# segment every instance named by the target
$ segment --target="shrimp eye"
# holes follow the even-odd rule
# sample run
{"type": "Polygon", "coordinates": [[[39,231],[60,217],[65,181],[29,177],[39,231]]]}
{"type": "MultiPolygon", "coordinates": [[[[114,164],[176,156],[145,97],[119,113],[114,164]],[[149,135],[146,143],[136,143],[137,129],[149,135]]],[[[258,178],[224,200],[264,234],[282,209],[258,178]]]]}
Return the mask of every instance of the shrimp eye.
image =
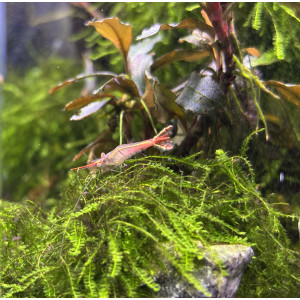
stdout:
{"type": "Polygon", "coordinates": [[[97,167],[100,167],[101,165],[101,163],[97,163],[97,167]]]}

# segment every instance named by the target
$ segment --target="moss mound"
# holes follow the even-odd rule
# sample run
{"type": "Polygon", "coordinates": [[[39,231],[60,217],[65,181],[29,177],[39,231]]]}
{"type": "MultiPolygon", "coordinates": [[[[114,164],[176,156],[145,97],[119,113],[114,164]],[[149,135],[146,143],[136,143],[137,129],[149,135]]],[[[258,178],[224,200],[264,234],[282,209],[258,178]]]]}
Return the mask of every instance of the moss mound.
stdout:
{"type": "Polygon", "coordinates": [[[2,200],[0,213],[1,255],[1,292],[3,297],[154,297],[160,286],[154,281],[158,273],[168,272],[163,261],[173,265],[182,277],[197,288],[206,292],[198,281],[193,277],[192,272],[203,257],[203,249],[218,243],[251,245],[256,255],[243,277],[238,296],[256,297],[297,296],[300,290],[296,272],[297,253],[288,249],[289,241],[279,219],[294,217],[284,215],[275,209],[274,203],[261,197],[249,162],[242,156],[229,157],[219,149],[214,160],[202,161],[195,155],[180,159],[172,157],[159,156],[130,160],[125,168],[105,173],[100,173],[93,177],[85,172],[71,172],[63,203],[50,212],[43,211],[40,207],[29,201],[22,204],[12,204],[2,200]]]}

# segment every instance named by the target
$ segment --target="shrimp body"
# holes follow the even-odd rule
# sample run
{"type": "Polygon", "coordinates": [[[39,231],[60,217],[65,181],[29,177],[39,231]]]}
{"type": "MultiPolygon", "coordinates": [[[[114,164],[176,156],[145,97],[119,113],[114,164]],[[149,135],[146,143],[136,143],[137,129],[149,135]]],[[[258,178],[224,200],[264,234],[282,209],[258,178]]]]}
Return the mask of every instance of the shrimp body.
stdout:
{"type": "Polygon", "coordinates": [[[172,150],[174,146],[170,138],[172,131],[173,126],[169,125],[161,131],[154,137],[150,139],[139,142],[119,145],[113,150],[106,154],[102,153],[100,158],[92,161],[87,165],[71,169],[72,170],[88,168],[99,167],[112,167],[120,164],[134,155],[148,148],[153,146],[158,148],[164,151],[172,150]]]}

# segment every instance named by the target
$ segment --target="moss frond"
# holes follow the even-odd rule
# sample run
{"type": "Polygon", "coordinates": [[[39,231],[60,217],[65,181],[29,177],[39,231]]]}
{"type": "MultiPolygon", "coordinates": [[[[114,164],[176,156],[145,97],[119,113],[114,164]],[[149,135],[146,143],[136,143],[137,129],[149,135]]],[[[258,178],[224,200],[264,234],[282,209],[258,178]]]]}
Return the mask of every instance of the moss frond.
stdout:
{"type": "Polygon", "coordinates": [[[95,265],[90,263],[85,270],[84,275],[84,283],[85,287],[87,290],[87,297],[92,298],[98,298],[99,294],[98,286],[97,285],[94,279],[95,275],[95,265]]]}
{"type": "Polygon", "coordinates": [[[85,227],[83,226],[82,222],[74,222],[71,228],[71,230],[67,235],[67,237],[70,241],[72,245],[72,246],[69,250],[69,254],[75,256],[79,255],[81,251],[81,248],[84,246],[85,242],[85,237],[86,235],[84,231],[85,231],[85,227]]]}
{"type": "Polygon", "coordinates": [[[273,29],[273,51],[278,59],[282,60],[287,58],[287,54],[293,46],[297,44],[298,40],[297,36],[299,35],[298,31],[300,19],[296,15],[293,10],[283,3],[266,3],[260,2],[256,3],[248,16],[247,20],[243,26],[252,26],[253,29],[258,30],[262,33],[270,32],[268,21],[270,21],[272,25],[273,29]]]}
{"type": "Polygon", "coordinates": [[[110,255],[111,257],[111,266],[109,272],[109,276],[113,278],[117,276],[119,273],[121,269],[121,264],[123,256],[122,252],[118,249],[118,244],[115,238],[111,235],[109,238],[109,243],[108,243],[110,255]]]}
{"type": "Polygon", "coordinates": [[[257,3],[254,8],[254,16],[252,26],[254,29],[259,30],[261,27],[261,22],[262,16],[264,5],[263,3],[257,3]]]}

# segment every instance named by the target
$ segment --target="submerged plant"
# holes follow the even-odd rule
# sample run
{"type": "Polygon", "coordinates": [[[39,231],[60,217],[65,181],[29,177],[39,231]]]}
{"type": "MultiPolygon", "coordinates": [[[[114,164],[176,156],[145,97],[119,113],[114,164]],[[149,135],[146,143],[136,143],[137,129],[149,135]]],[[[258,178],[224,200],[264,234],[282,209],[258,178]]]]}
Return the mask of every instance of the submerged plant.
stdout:
{"type": "MultiPolygon", "coordinates": [[[[104,173],[90,179],[90,184],[83,190],[90,178],[81,173],[72,173],[63,206],[46,213],[29,201],[25,206],[2,202],[1,219],[1,240],[3,244],[1,255],[1,293],[5,297],[153,297],[160,287],[156,280],[163,274],[167,274],[173,265],[182,278],[204,293],[209,294],[194,277],[193,271],[200,266],[204,251],[210,249],[210,245],[221,243],[252,245],[255,251],[255,258],[250,269],[262,273],[249,285],[242,285],[242,292],[250,296],[256,296],[257,290],[267,281],[274,295],[288,287],[291,293],[297,289],[295,283],[288,274],[292,269],[296,254],[287,249],[288,240],[279,220],[283,215],[262,197],[256,187],[253,172],[248,161],[243,156],[229,157],[219,149],[216,159],[204,162],[197,159],[197,155],[181,158],[159,156],[130,160],[126,168],[104,173]],[[273,269],[272,279],[263,274],[271,268],[281,268],[277,271],[273,269]],[[266,255],[266,248],[274,249],[266,255]]],[[[259,296],[270,295],[268,291],[261,290],[259,296]]],[[[249,272],[244,275],[244,282],[248,281],[249,272]]]]}
{"type": "MultiPolygon", "coordinates": [[[[118,136],[120,145],[124,136],[128,143],[136,137],[147,138],[161,124],[178,121],[184,138],[171,156],[155,156],[126,161],[126,167],[87,177],[85,171],[70,174],[63,203],[47,212],[29,200],[22,205],[3,202],[0,213],[1,269],[0,293],[5,297],[155,297],[160,289],[159,278],[174,268],[181,278],[208,296],[210,295],[192,273],[200,267],[205,251],[210,251],[210,246],[218,243],[251,245],[256,255],[244,276],[239,296],[296,296],[299,292],[299,253],[289,250],[289,240],[281,222],[288,219],[294,222],[294,216],[282,213],[278,209],[281,205],[269,197],[263,197],[250,162],[246,157],[250,136],[242,146],[245,137],[262,123],[265,128],[265,138],[276,142],[276,135],[271,134],[267,122],[283,127],[280,119],[271,114],[266,116],[262,99],[282,104],[284,99],[298,106],[299,85],[289,86],[277,81],[264,82],[244,61],[256,49],[241,49],[233,29],[231,5],[216,3],[202,4],[202,19],[186,18],[175,24],[157,24],[142,32],[137,43],[132,45],[132,28],[115,17],[89,23],[98,33],[110,41],[120,53],[124,64],[124,74],[103,71],[77,76],[54,87],[51,92],[92,76],[104,79],[94,91],[76,98],[65,106],[66,110],[82,109],[70,119],[80,120],[98,112],[102,124],[100,136],[80,152],[75,159],[90,150],[97,157],[97,149],[114,148],[118,136]],[[177,61],[198,62],[203,71],[191,73],[183,84],[176,83],[172,90],[164,86],[152,73],[177,61]],[[154,59],[151,51],[162,39],[159,32],[185,30],[189,33],[179,41],[186,46],[180,49],[168,49],[164,55],[154,59]],[[216,150],[221,144],[236,154],[230,156],[223,150],[216,150]],[[215,158],[200,161],[202,156],[215,158]],[[224,139],[218,137],[220,132],[224,139]]],[[[286,145],[293,146],[296,141],[293,127],[289,127],[286,145]]],[[[218,263],[220,273],[224,272],[222,264],[218,263]]]]}
{"type": "MultiPolygon", "coordinates": [[[[290,58],[287,45],[283,40],[283,35],[289,31],[289,19],[296,25],[300,20],[289,6],[284,4],[252,4],[248,19],[244,26],[251,24],[256,31],[262,28],[266,32],[263,16],[267,14],[274,27],[274,61],[267,55],[270,48],[263,44],[258,50],[247,42],[246,46],[239,42],[239,35],[244,36],[240,28],[235,29],[235,18],[244,5],[209,3],[187,5],[181,19],[173,18],[179,23],[156,23],[137,34],[137,30],[129,23],[124,23],[116,17],[94,20],[87,23],[92,32],[87,38],[87,45],[100,54],[113,54],[119,61],[112,59],[111,70],[92,72],[69,79],[52,88],[51,93],[88,77],[99,78],[98,86],[65,105],[65,110],[79,110],[71,117],[71,121],[78,121],[96,114],[101,125],[98,137],[75,156],[74,161],[90,150],[89,161],[100,156],[100,152],[109,152],[119,143],[145,139],[154,135],[161,126],[171,122],[179,127],[180,141],[172,154],[179,156],[189,155],[203,150],[203,157],[212,157],[218,148],[237,154],[244,139],[253,131],[263,127],[265,136],[260,138],[265,147],[294,148],[299,138],[299,125],[294,114],[295,108],[299,107],[299,85],[264,79],[265,75],[259,72],[261,66],[290,58]],[[181,77],[172,78],[173,74],[165,75],[173,64],[177,71],[189,65],[189,69],[183,71],[181,77]],[[177,37],[167,46],[163,43],[173,35],[177,37]],[[107,51],[112,47],[116,48],[114,52],[107,51]]],[[[132,5],[133,10],[141,11],[146,4],[132,5]]],[[[296,37],[297,26],[293,26],[293,32],[296,37]]],[[[299,47],[296,41],[292,48],[299,47]]],[[[257,142],[257,148],[263,147],[257,142]]],[[[288,41],[292,41],[290,34],[288,41]]]]}
{"type": "MultiPolygon", "coordinates": [[[[3,106],[1,122],[2,140],[3,147],[0,154],[2,162],[3,198],[13,201],[28,199],[51,206],[59,194],[59,182],[66,177],[66,167],[73,158],[67,149],[74,143],[78,143],[83,137],[79,124],[70,123],[65,126],[65,117],[61,114],[57,114],[67,97],[65,91],[58,93],[56,99],[50,99],[48,89],[56,82],[66,76],[70,76],[70,69],[77,71],[79,67],[73,64],[70,60],[52,58],[45,61],[39,61],[39,65],[26,71],[23,79],[14,72],[10,72],[3,86],[5,100],[3,106]],[[63,66],[61,71],[57,73],[57,66],[63,66]]],[[[76,95],[81,91],[78,87],[72,91],[68,91],[68,96],[76,95]]],[[[93,128],[96,123],[90,122],[85,128],[93,128]]]]}

